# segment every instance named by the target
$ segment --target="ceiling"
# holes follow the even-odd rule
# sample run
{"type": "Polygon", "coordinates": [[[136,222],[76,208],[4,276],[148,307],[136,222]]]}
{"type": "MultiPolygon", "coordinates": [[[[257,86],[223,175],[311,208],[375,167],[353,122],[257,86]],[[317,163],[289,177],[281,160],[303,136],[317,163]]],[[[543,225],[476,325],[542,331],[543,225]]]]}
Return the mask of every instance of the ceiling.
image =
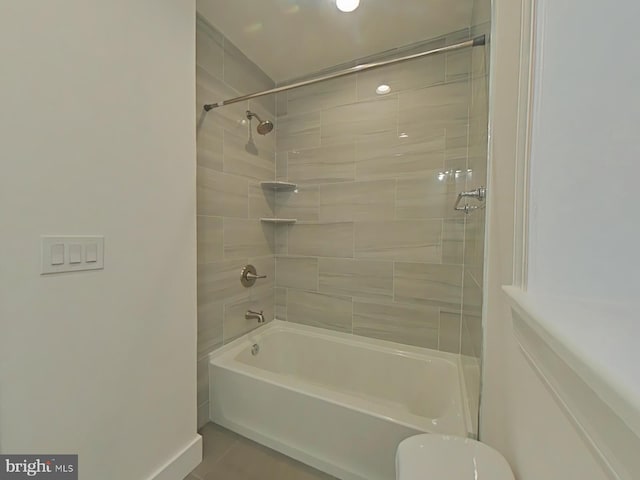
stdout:
{"type": "Polygon", "coordinates": [[[472,0],[361,0],[359,8],[351,13],[342,13],[335,7],[335,0],[197,0],[198,11],[273,79],[277,83],[305,75],[352,60],[446,34],[469,26],[471,21],[472,0]]]}

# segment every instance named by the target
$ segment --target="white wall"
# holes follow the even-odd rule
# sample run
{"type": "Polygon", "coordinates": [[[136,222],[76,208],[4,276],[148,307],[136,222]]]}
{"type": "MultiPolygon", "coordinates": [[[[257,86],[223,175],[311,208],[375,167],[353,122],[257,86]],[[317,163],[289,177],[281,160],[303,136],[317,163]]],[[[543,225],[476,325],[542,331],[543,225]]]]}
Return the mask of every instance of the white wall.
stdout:
{"type": "Polygon", "coordinates": [[[4,1],[0,7],[0,57],[2,64],[0,131],[0,251],[0,450],[4,453],[79,453],[81,478],[96,480],[137,480],[149,478],[189,445],[198,446],[196,423],[195,95],[194,2],[182,0],[67,0],[59,2],[4,1]],[[40,277],[39,235],[44,234],[100,234],[105,236],[105,270],[40,277]]]}
{"type": "MultiPolygon", "coordinates": [[[[591,451],[578,434],[565,413],[526,360],[516,343],[511,324],[511,312],[500,286],[513,283],[513,256],[516,226],[514,222],[514,205],[516,201],[516,160],[518,156],[518,116],[520,44],[520,18],[528,16],[520,8],[529,1],[493,0],[493,26],[491,46],[490,167],[489,177],[487,255],[485,278],[484,328],[485,342],[483,365],[483,385],[481,411],[480,438],[503,453],[511,465],[517,480],[559,480],[566,479],[603,480],[607,478],[591,451]]],[[[565,185],[573,185],[571,179],[565,179],[565,185]]]]}
{"type": "Polygon", "coordinates": [[[640,46],[636,20],[640,15],[640,3],[633,0],[623,0],[612,3],[578,0],[541,0],[538,20],[537,71],[535,97],[531,184],[529,275],[528,289],[533,293],[579,297],[609,302],[635,304],[640,286],[638,237],[640,233],[637,186],[640,175],[640,143],[637,138],[640,121],[640,96],[638,92],[640,65],[636,60],[640,46]]]}

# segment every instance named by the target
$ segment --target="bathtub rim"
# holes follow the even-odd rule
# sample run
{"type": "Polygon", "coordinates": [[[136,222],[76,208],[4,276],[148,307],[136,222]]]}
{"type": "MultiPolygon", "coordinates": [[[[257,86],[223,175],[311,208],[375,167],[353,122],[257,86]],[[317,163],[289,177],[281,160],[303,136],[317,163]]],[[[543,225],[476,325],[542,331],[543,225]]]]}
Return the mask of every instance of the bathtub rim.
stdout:
{"type": "MultiPolygon", "coordinates": [[[[272,376],[276,377],[281,374],[260,369],[256,367],[235,361],[234,357],[244,348],[254,343],[250,336],[254,336],[287,331],[306,334],[352,345],[357,345],[362,347],[422,360],[426,357],[433,357],[455,365],[464,427],[466,437],[475,438],[476,434],[473,430],[473,423],[471,419],[468,394],[465,383],[461,355],[457,354],[383,340],[275,319],[244,334],[218,349],[208,354],[208,363],[210,367],[215,366],[227,369],[239,374],[246,375],[256,380],[273,384],[297,393],[312,395],[334,404],[396,423],[405,427],[415,429],[424,429],[423,427],[377,412],[361,408],[356,405],[333,398],[329,395],[322,396],[313,391],[298,387],[290,383],[284,383],[275,381],[272,376]],[[267,372],[267,376],[256,372],[267,372]],[[242,365],[239,369],[234,363],[242,365]]],[[[323,388],[307,385],[315,389],[327,391],[323,388]]]]}

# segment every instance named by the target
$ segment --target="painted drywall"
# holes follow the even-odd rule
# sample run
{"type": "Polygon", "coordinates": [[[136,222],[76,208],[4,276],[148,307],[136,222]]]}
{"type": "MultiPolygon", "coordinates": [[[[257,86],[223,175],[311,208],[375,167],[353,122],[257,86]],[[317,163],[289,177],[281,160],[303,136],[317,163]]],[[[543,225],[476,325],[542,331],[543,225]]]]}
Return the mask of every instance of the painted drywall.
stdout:
{"type": "Polygon", "coordinates": [[[578,478],[590,480],[602,480],[608,478],[566,414],[522,354],[514,338],[511,321],[511,312],[500,286],[513,283],[513,258],[515,231],[514,219],[516,158],[518,158],[518,114],[521,17],[528,21],[527,12],[522,8],[528,1],[493,0],[490,83],[490,158],[487,236],[487,259],[485,273],[483,376],[480,431],[481,440],[499,450],[509,461],[517,480],[528,480],[578,478]]]}
{"type": "Polygon", "coordinates": [[[4,2],[0,8],[0,55],[2,59],[0,175],[0,208],[2,263],[0,270],[0,452],[5,453],[78,453],[80,477],[101,480],[178,479],[197,463],[199,440],[196,430],[196,280],[195,159],[195,10],[194,1],[176,0],[105,1],[70,0],[63,2],[4,2]],[[40,276],[40,234],[96,234],[105,236],[105,269],[100,271],[40,276]],[[173,458],[185,453],[192,456],[179,468],[162,470],[173,458]]]}
{"type": "Polygon", "coordinates": [[[609,303],[635,305],[640,285],[637,267],[640,262],[640,250],[637,245],[640,226],[633,207],[637,201],[637,180],[640,173],[640,145],[637,140],[640,121],[640,97],[637,93],[640,66],[631,59],[636,57],[640,42],[635,32],[635,20],[640,14],[640,3],[628,0],[616,2],[615,7],[601,2],[572,0],[544,1],[539,4],[537,53],[538,73],[536,78],[533,138],[532,142],[529,271],[528,289],[533,293],[585,298],[609,303]]]}

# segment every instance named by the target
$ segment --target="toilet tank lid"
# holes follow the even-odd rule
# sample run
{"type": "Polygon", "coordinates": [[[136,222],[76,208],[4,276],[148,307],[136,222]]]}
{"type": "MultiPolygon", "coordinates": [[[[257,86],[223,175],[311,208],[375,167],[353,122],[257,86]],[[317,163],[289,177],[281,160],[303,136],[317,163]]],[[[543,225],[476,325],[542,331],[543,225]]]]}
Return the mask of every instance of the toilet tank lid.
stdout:
{"type": "Polygon", "coordinates": [[[422,480],[426,478],[437,480],[514,480],[510,467],[504,458],[495,450],[477,441],[461,437],[430,434],[412,436],[402,441],[398,447],[396,456],[397,474],[397,480],[422,480]]]}

